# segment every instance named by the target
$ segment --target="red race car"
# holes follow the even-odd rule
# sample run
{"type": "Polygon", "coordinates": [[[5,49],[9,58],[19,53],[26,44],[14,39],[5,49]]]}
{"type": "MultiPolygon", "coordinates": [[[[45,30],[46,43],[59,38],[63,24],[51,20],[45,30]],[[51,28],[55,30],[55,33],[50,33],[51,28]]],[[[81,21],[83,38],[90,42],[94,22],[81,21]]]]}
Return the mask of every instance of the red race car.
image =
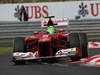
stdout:
{"type": "Polygon", "coordinates": [[[87,44],[88,44],[87,41],[87,35],[84,33],[71,33],[65,34],[63,29],[62,29],[55,31],[55,33],[54,34],[50,34],[46,32],[33,32],[34,36],[24,37],[16,37],[14,41],[13,56],[12,61],[17,65],[21,64],[25,64],[26,61],[35,61],[33,60],[45,61],[50,62],[55,61],[59,61],[59,59],[64,58],[70,58],[70,60],[75,61],[82,59],[80,58],[88,57],[87,44]]]}

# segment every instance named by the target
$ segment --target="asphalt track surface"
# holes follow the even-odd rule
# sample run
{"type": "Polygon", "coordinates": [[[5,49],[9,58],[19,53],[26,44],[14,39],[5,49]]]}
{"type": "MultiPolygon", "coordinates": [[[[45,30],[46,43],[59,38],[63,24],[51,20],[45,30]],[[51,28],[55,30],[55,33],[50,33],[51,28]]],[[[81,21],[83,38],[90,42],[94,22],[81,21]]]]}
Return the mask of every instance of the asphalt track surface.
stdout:
{"type": "MultiPolygon", "coordinates": [[[[1,54],[0,57],[0,75],[100,75],[100,67],[92,67],[84,66],[79,64],[75,64],[61,63],[55,63],[51,64],[45,63],[36,63],[32,64],[20,65],[14,65],[11,61],[10,63],[11,58],[11,54],[1,54]]],[[[100,49],[89,49],[89,56],[94,56],[92,55],[98,54],[100,53],[100,49]]]]}

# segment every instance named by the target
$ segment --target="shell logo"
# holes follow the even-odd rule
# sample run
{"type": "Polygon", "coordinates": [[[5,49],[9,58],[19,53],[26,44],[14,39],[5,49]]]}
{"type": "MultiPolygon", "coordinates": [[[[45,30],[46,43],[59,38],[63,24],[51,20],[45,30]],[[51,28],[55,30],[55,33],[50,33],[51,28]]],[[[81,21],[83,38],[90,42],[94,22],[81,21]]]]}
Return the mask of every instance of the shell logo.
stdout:
{"type": "Polygon", "coordinates": [[[16,56],[20,56],[19,52],[16,52],[16,56]]]}

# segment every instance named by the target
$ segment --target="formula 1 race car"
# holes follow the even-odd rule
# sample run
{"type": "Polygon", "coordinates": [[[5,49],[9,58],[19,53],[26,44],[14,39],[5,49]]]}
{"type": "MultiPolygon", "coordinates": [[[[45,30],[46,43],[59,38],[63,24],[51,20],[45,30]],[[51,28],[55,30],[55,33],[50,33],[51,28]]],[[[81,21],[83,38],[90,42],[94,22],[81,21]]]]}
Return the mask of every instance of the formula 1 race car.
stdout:
{"type": "Polygon", "coordinates": [[[33,60],[45,61],[49,62],[50,60],[50,62],[59,61],[59,59],[64,58],[70,58],[70,60],[75,61],[77,61],[81,59],[81,58],[88,57],[87,44],[88,44],[87,41],[87,35],[84,33],[71,33],[65,34],[63,29],[56,30],[54,34],[50,34],[46,32],[33,32],[34,36],[24,37],[16,37],[14,41],[13,56],[12,61],[17,65],[21,64],[25,64],[26,61],[35,61],[33,60]]]}

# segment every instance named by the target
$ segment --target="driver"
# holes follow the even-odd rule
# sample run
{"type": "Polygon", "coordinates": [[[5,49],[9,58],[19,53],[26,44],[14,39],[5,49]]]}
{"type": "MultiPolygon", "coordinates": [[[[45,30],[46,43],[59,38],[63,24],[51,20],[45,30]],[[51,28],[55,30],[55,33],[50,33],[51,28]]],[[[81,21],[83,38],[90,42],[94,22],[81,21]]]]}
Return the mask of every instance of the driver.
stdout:
{"type": "Polygon", "coordinates": [[[47,28],[47,32],[50,34],[54,34],[55,33],[55,29],[54,26],[50,26],[47,28]]]}
{"type": "Polygon", "coordinates": [[[47,25],[48,26],[47,31],[49,34],[54,34],[55,30],[54,24],[52,20],[51,19],[50,17],[47,25]]]}

